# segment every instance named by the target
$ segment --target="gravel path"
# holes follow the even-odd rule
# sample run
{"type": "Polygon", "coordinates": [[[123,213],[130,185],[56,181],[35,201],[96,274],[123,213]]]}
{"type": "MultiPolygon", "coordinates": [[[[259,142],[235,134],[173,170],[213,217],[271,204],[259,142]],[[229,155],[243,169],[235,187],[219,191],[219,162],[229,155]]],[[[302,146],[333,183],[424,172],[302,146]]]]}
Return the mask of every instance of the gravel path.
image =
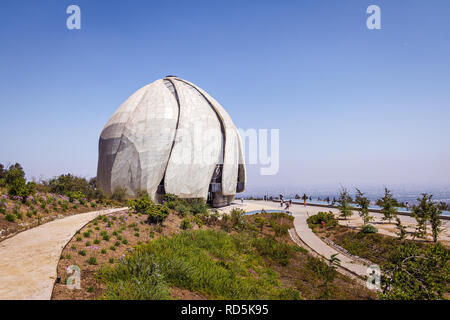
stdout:
{"type": "Polygon", "coordinates": [[[62,250],[79,229],[99,215],[109,214],[115,212],[124,210],[127,208],[117,208],[74,215],[69,217],[53,221],[20,233],[11,238],[5,240],[0,243],[0,300],[50,300],[53,287],[56,276],[56,269],[62,250]]]}

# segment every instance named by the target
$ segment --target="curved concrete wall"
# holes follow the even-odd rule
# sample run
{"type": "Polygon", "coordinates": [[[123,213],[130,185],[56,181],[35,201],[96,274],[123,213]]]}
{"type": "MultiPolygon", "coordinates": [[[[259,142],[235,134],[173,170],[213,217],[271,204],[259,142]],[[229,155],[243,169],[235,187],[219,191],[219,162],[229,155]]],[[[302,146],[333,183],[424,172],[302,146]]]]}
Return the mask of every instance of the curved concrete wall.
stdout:
{"type": "Polygon", "coordinates": [[[236,192],[239,180],[238,192],[242,191],[245,184],[245,166],[242,151],[242,145],[239,134],[230,117],[219,103],[200,88],[189,82],[175,77],[169,77],[154,82],[138,90],[121,105],[105,126],[100,136],[98,169],[97,174],[99,187],[107,193],[112,193],[118,187],[124,187],[131,196],[142,190],[146,190],[154,201],[158,199],[156,195],[159,184],[164,181],[165,192],[172,193],[184,198],[207,198],[209,185],[217,164],[223,164],[221,185],[223,195],[232,199],[236,192]]]}

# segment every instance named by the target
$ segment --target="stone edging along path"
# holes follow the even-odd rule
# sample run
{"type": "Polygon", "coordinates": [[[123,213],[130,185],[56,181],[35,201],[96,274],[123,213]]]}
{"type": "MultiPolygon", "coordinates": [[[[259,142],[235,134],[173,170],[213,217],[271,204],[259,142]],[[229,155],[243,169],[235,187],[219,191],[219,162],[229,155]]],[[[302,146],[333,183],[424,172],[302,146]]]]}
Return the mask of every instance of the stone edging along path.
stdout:
{"type": "Polygon", "coordinates": [[[0,300],[50,300],[56,275],[56,271],[62,250],[79,229],[98,216],[125,210],[128,208],[116,208],[84,213],[70,216],[66,218],[54,220],[31,229],[21,232],[14,236],[0,242],[0,300]]]}
{"type": "MultiPolygon", "coordinates": [[[[332,255],[337,254],[337,258],[341,259],[341,266],[338,270],[344,269],[350,273],[362,279],[366,279],[368,266],[360,260],[344,254],[325,242],[314,233],[309,227],[306,220],[308,217],[308,210],[312,215],[315,212],[311,212],[312,207],[306,207],[298,205],[295,205],[288,209],[293,213],[294,219],[294,226],[295,232],[302,244],[304,244],[312,251],[329,261],[332,255]]],[[[253,206],[257,205],[258,207],[268,209],[278,209],[272,203],[261,201],[245,201],[253,206]]]]}

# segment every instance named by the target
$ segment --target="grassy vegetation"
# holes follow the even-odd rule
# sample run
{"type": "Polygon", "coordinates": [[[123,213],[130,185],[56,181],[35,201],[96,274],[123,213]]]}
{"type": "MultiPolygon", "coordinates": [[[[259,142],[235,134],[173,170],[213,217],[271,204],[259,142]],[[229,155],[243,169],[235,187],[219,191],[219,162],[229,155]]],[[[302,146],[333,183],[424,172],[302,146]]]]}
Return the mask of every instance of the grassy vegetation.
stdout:
{"type": "Polygon", "coordinates": [[[429,243],[418,241],[400,239],[376,233],[376,229],[371,224],[365,224],[359,232],[343,226],[337,225],[329,226],[325,229],[317,228],[322,219],[332,219],[331,215],[318,214],[309,218],[308,222],[313,229],[345,249],[350,253],[368,260],[380,266],[383,272],[382,283],[383,290],[379,296],[384,299],[405,299],[409,300],[416,299],[441,299],[445,297],[450,297],[450,267],[449,263],[450,251],[440,244],[429,243]]]}
{"type": "Polygon", "coordinates": [[[57,273],[64,279],[67,265],[78,264],[85,275],[82,281],[82,291],[67,290],[64,286],[55,285],[54,297],[58,299],[196,299],[200,298],[221,299],[360,299],[375,298],[374,294],[343,276],[335,272],[334,268],[321,260],[310,256],[306,250],[296,245],[290,238],[288,230],[293,227],[293,218],[283,213],[248,215],[237,209],[226,215],[219,215],[215,210],[208,210],[204,202],[184,200],[168,195],[163,206],[158,206],[144,195],[137,201],[133,201],[134,209],[97,218],[78,232],[79,242],[74,238],[64,251],[63,256],[72,254],[72,259],[61,259],[57,273]],[[162,220],[148,218],[154,214],[159,214],[161,207],[169,208],[169,214],[162,220]],[[86,246],[86,242],[94,242],[94,246],[86,246]],[[95,244],[96,239],[102,240],[95,244]],[[76,251],[85,251],[80,254],[76,251]]]}
{"type": "Polygon", "coordinates": [[[88,180],[68,174],[59,176],[46,181],[34,182],[27,182],[25,178],[25,173],[21,165],[17,163],[7,168],[0,164],[0,240],[17,232],[37,226],[43,223],[51,221],[62,216],[76,214],[94,210],[99,210],[114,206],[122,206],[123,204],[113,197],[107,198],[100,190],[96,188],[96,178],[88,180]]]}
{"type": "MultiPolygon", "coordinates": [[[[192,230],[191,220],[195,221],[198,227],[218,221],[209,216],[198,201],[185,201],[169,195],[167,207],[182,209],[178,213],[183,219],[179,227],[184,231],[171,237],[162,237],[146,244],[142,244],[114,267],[106,266],[100,270],[99,276],[106,284],[106,290],[103,297],[107,299],[166,299],[170,297],[170,287],[177,287],[197,292],[205,296],[216,299],[298,299],[302,296],[296,289],[282,286],[278,274],[267,265],[266,261],[271,261],[285,267],[299,247],[277,241],[274,237],[262,237],[254,226],[246,222],[243,210],[233,210],[230,216],[225,216],[219,224],[224,231],[214,230],[192,230]],[[192,214],[196,215],[189,219],[192,214]]],[[[288,227],[282,220],[293,221],[286,214],[272,216],[269,222],[276,235],[286,235],[288,227]]],[[[149,199],[145,198],[146,205],[142,205],[142,199],[135,202],[135,209],[149,214],[159,209],[147,203],[149,199]]]]}
{"type": "Polygon", "coordinates": [[[300,299],[300,294],[297,290],[290,288],[283,288],[276,274],[273,270],[267,267],[263,257],[267,256],[285,265],[294,250],[290,245],[276,243],[274,240],[262,240],[246,235],[235,234],[231,236],[222,231],[199,230],[188,231],[173,235],[171,238],[163,237],[136,248],[135,252],[124,259],[114,268],[104,267],[100,272],[100,276],[106,283],[107,289],[103,297],[110,299],[152,299],[169,298],[169,286],[183,288],[200,293],[211,298],[224,299],[300,299]]]}
{"type": "Polygon", "coordinates": [[[337,225],[338,224],[337,220],[334,216],[334,215],[331,211],[329,212],[319,212],[318,214],[311,216],[307,219],[307,222],[310,228],[314,231],[315,231],[315,229],[319,227],[321,228],[324,226],[327,228],[333,227],[337,225]]]}
{"type": "MultiPolygon", "coordinates": [[[[401,240],[391,237],[376,233],[372,233],[356,232],[345,227],[338,225],[333,233],[333,241],[347,250],[352,254],[369,260],[374,263],[382,265],[383,263],[387,262],[392,252],[397,248],[401,248],[412,240],[401,240]]],[[[416,245],[420,248],[426,248],[427,244],[420,242],[416,242],[416,245]]]]}

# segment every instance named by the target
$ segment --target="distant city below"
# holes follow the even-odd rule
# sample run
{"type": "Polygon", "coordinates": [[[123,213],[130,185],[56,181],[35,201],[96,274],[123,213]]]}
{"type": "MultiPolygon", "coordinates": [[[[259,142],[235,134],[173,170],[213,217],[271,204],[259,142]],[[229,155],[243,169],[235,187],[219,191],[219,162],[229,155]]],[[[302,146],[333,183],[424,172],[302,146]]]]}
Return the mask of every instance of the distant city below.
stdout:
{"type": "MultiPolygon", "coordinates": [[[[264,195],[277,197],[281,194],[286,198],[294,198],[297,193],[301,197],[304,193],[315,200],[319,197],[323,199],[327,197],[334,198],[332,197],[338,198],[340,190],[340,186],[332,187],[328,186],[322,187],[318,186],[314,187],[269,187],[253,186],[249,185],[243,193],[239,194],[238,197],[263,197],[264,195]]],[[[398,201],[413,204],[417,202],[422,193],[432,194],[435,201],[440,201],[450,203],[450,186],[442,187],[424,187],[422,188],[417,186],[411,187],[391,186],[387,185],[386,187],[391,190],[394,196],[398,201]]],[[[358,187],[372,202],[382,197],[384,192],[384,186],[375,187],[358,187]]],[[[354,187],[345,186],[349,191],[351,196],[354,197],[356,191],[354,187]]]]}

